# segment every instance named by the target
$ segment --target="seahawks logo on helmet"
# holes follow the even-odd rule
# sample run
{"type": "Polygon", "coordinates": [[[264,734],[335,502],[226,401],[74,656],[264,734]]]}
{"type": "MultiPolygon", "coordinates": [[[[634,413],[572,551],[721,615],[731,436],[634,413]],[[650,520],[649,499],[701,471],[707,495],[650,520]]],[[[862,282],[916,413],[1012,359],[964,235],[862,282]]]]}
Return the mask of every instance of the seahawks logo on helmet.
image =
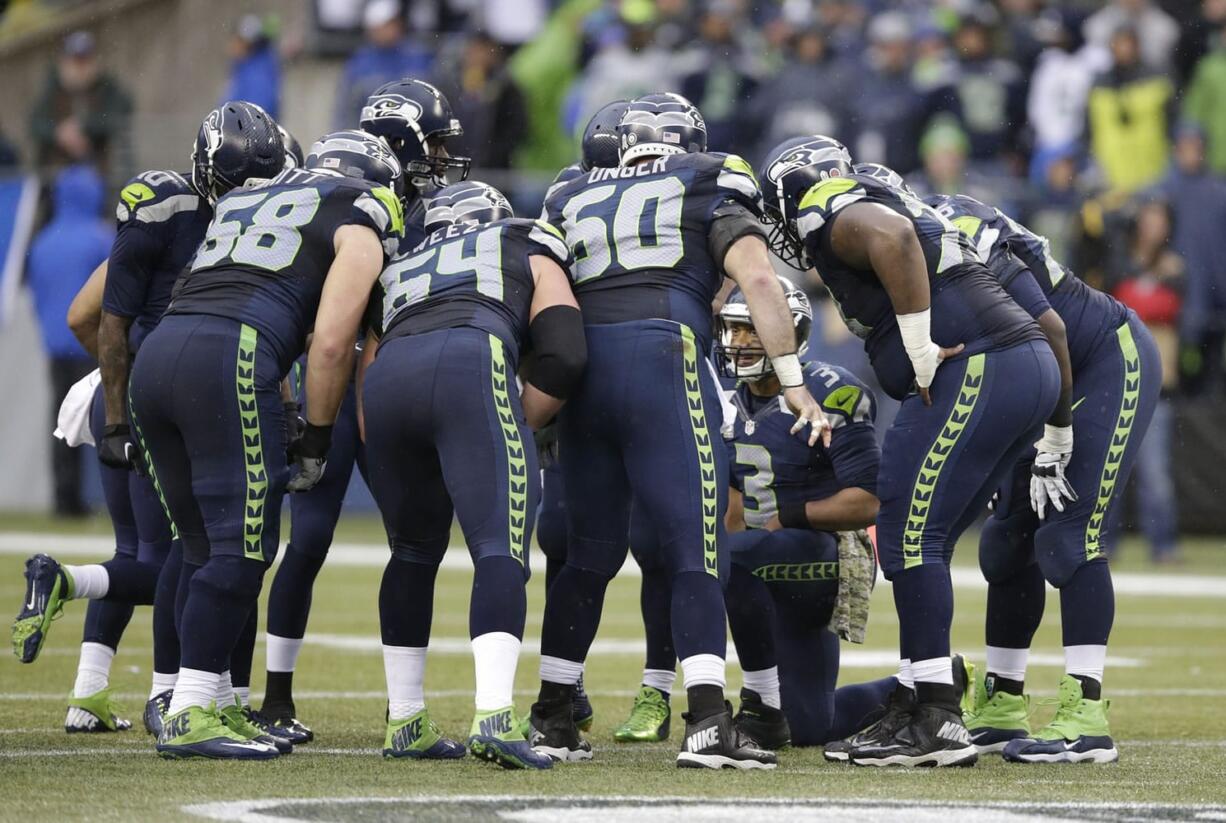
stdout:
{"type": "MultiPolygon", "coordinates": [[[[845,160],[850,166],[850,156],[844,148],[826,143],[814,143],[797,147],[779,158],[768,168],[766,176],[771,183],[777,184],[788,172],[836,159],[845,160]]],[[[821,178],[842,176],[837,168],[821,172],[821,178]]]]}
{"type": "Polygon", "coordinates": [[[416,101],[410,100],[400,95],[389,94],[381,96],[370,101],[363,107],[360,120],[368,120],[386,118],[396,118],[415,123],[420,120],[423,114],[423,109],[416,101]]]}
{"type": "Polygon", "coordinates": [[[202,123],[202,133],[204,137],[206,158],[210,161],[212,157],[223,141],[223,137],[220,124],[221,116],[221,109],[213,109],[202,123]]]}
{"type": "Polygon", "coordinates": [[[429,201],[424,221],[425,230],[430,233],[449,225],[468,223],[487,223],[514,216],[513,208],[507,198],[497,189],[487,184],[475,181],[469,181],[449,185],[439,190],[429,201]]]}

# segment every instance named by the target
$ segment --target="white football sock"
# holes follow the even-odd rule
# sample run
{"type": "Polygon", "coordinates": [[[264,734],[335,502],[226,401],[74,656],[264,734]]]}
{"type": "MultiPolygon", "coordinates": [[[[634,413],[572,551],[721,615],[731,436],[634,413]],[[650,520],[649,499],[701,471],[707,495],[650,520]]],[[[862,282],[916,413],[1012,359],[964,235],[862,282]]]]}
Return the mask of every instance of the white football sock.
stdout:
{"type": "Polygon", "coordinates": [[[232,683],[231,674],[229,670],[221,673],[218,677],[218,681],[215,698],[218,710],[234,705],[235,701],[235,692],[232,683]]]}
{"type": "Polygon", "coordinates": [[[186,668],[181,668],[178,674],[172,699],[168,712],[169,716],[192,706],[206,708],[216,699],[220,675],[216,673],[186,668]]]}
{"type": "Polygon", "coordinates": [[[643,685],[652,687],[666,694],[670,694],[675,684],[676,676],[675,670],[666,670],[644,669],[642,681],[643,685]]]}
{"type": "Polygon", "coordinates": [[[574,686],[582,676],[584,671],[584,662],[571,661],[560,658],[542,655],[540,660],[539,675],[542,681],[574,686]]]}
{"type": "Polygon", "coordinates": [[[152,676],[152,681],[149,699],[151,699],[165,691],[174,689],[179,672],[169,673],[162,673],[155,671],[152,676]]]}
{"type": "Polygon", "coordinates": [[[911,668],[915,683],[938,683],[953,686],[952,667],[952,660],[948,657],[940,657],[925,660],[911,661],[911,668]]]}
{"type": "Polygon", "coordinates": [[[1029,652],[1028,648],[1020,649],[986,646],[986,671],[1008,680],[1025,681],[1029,652]]]}
{"type": "Polygon", "coordinates": [[[475,707],[477,712],[493,711],[513,705],[514,682],[521,645],[521,641],[512,634],[504,632],[490,632],[471,639],[471,644],[474,660],[475,686],[475,707]]]}
{"type": "Polygon", "coordinates": [[[389,719],[394,721],[407,719],[425,708],[424,695],[424,673],[427,649],[423,647],[403,647],[383,645],[383,656],[389,701],[389,719]]]}
{"type": "Polygon", "coordinates": [[[270,672],[295,672],[296,664],[303,642],[303,638],[292,638],[276,636],[270,633],[266,635],[266,669],[270,672]]]}
{"type": "Polygon", "coordinates": [[[756,671],[743,671],[743,683],[744,687],[757,693],[767,707],[781,709],[780,684],[777,667],[771,667],[767,669],[756,671]]]}
{"type": "Polygon", "coordinates": [[[714,685],[723,688],[726,684],[725,661],[722,657],[712,654],[697,654],[681,660],[684,688],[688,689],[700,685],[714,685]]]}
{"type": "Polygon", "coordinates": [[[250,686],[244,687],[233,687],[233,692],[240,705],[245,708],[250,706],[250,686]]]}
{"type": "Polygon", "coordinates": [[[81,698],[87,697],[107,688],[109,681],[109,674],[115,650],[103,644],[91,642],[82,642],[76,679],[73,692],[74,697],[81,698]]]}
{"type": "Polygon", "coordinates": [[[101,599],[107,595],[109,588],[109,575],[106,568],[97,564],[77,566],[66,565],[62,566],[63,571],[71,578],[73,585],[73,599],[101,599]]]}
{"type": "Polygon", "coordinates": [[[1070,675],[1087,676],[1097,680],[1100,684],[1103,680],[1107,647],[1103,645],[1079,645],[1064,647],[1066,663],[1066,673],[1070,675]]]}
{"type": "Polygon", "coordinates": [[[915,687],[915,682],[910,659],[900,659],[898,677],[899,682],[907,688],[914,691],[915,687]]]}

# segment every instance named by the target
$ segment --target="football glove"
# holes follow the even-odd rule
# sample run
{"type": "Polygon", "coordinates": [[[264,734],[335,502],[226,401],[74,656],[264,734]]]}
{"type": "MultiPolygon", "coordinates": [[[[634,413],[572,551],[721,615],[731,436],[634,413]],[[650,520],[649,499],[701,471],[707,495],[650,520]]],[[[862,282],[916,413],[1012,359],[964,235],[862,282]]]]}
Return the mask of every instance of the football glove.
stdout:
{"type": "Polygon", "coordinates": [[[142,476],[146,473],[142,455],[139,449],[132,440],[129,424],[112,424],[104,428],[102,437],[97,444],[98,459],[104,464],[112,468],[135,471],[142,476]]]}
{"type": "Polygon", "coordinates": [[[295,445],[302,437],[307,424],[305,419],[301,414],[301,405],[295,401],[285,401],[283,405],[286,431],[287,455],[287,462],[293,463],[293,449],[295,445]]]}
{"type": "Polygon", "coordinates": [[[556,423],[556,418],[533,433],[540,468],[547,469],[557,463],[558,457],[558,443],[556,423]]]}
{"type": "Polygon", "coordinates": [[[1064,512],[1066,502],[1075,502],[1078,496],[1064,474],[1070,461],[1073,449],[1073,435],[1071,426],[1062,427],[1046,425],[1043,438],[1035,444],[1037,452],[1031,471],[1030,495],[1032,508],[1041,520],[1045,519],[1049,502],[1058,512],[1064,512]]]}
{"type": "Polygon", "coordinates": [[[302,492],[310,490],[320,481],[326,467],[327,455],[331,442],[332,426],[316,426],[306,422],[301,436],[289,446],[288,450],[294,469],[294,473],[287,485],[288,492],[302,492]]]}

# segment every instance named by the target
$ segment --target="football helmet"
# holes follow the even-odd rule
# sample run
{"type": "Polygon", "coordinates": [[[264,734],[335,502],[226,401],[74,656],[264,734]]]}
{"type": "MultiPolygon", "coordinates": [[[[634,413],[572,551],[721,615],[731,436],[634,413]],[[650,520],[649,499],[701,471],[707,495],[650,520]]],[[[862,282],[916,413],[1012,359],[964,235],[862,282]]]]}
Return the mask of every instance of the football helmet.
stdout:
{"type": "Polygon", "coordinates": [[[508,199],[496,188],[478,181],[466,181],[445,186],[429,198],[423,226],[428,234],[454,224],[473,223],[484,224],[515,216],[508,199]]]}
{"type": "Polygon", "coordinates": [[[301,145],[295,137],[283,126],[278,123],[278,130],[281,135],[285,151],[285,169],[298,168],[303,168],[305,161],[305,157],[301,145]]]}
{"type": "Polygon", "coordinates": [[[832,138],[819,135],[791,138],[770,150],[760,176],[765,206],[763,221],[772,227],[767,243],[783,261],[801,271],[809,267],[796,224],[801,199],[815,184],[832,177],[844,177],[854,173],[850,154],[843,144],[832,138]]]}
{"type": "Polygon", "coordinates": [[[344,130],[324,135],[312,147],[304,162],[306,169],[332,171],[350,177],[361,179],[389,188],[399,197],[403,194],[403,173],[398,160],[383,140],[362,130],[344,130]]]}
{"type": "MultiPolygon", "coordinates": [[[[773,373],[773,365],[763,346],[736,346],[733,341],[733,330],[738,326],[755,327],[743,292],[738,288],[732,292],[716,317],[716,328],[717,340],[715,347],[716,360],[723,375],[744,381],[753,382],[773,373]]],[[[784,292],[793,321],[795,330],[797,354],[803,356],[806,351],[813,318],[811,304],[806,294],[788,279],[777,275],[784,292]]]]}
{"type": "Polygon", "coordinates": [[[454,170],[459,183],[467,178],[471,164],[470,157],[433,156],[432,145],[463,134],[463,130],[447,99],[435,86],[417,79],[407,78],[384,84],[368,98],[360,114],[360,129],[384,139],[399,161],[409,182],[419,188],[428,186],[445,187],[449,182],[449,172],[454,170]]]}
{"type": "Polygon", "coordinates": [[[645,95],[630,102],[617,127],[619,143],[619,164],[624,165],[640,157],[702,152],[707,151],[707,132],[705,122],[697,108],[683,96],[673,93],[645,95]]]}
{"type": "Polygon", "coordinates": [[[285,150],[279,127],[259,106],[245,101],[228,101],[209,113],[200,127],[192,150],[192,182],[195,189],[212,203],[232,189],[253,178],[272,178],[285,169],[285,150]]]}
{"type": "Polygon", "coordinates": [[[581,167],[585,172],[595,168],[612,168],[618,166],[619,154],[619,143],[618,126],[629,105],[628,101],[618,100],[605,105],[592,116],[584,130],[581,142],[581,167]]]}
{"type": "Polygon", "coordinates": [[[858,175],[867,176],[879,181],[892,188],[899,189],[915,197],[915,192],[898,172],[883,164],[866,162],[853,164],[853,172],[858,175]]]}

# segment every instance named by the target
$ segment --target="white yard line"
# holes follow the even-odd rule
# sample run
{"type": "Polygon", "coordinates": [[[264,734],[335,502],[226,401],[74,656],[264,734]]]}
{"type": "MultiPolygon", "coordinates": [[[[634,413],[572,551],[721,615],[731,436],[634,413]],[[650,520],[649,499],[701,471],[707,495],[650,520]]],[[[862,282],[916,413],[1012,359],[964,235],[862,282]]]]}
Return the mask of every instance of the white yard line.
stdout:
{"type": "MultiPolygon", "coordinates": [[[[1226,576],[1182,574],[1150,574],[1134,572],[1117,572],[1112,575],[1116,594],[1164,597],[1198,597],[1226,599],[1226,576]]],[[[0,536],[0,554],[25,555],[42,552],[65,558],[105,558],[115,547],[112,539],[96,535],[64,535],[23,532],[2,532],[0,536]]],[[[329,554],[328,564],[333,566],[382,568],[387,562],[388,550],[378,544],[341,542],[334,544],[329,554]]],[[[953,568],[952,575],[954,586],[959,588],[986,589],[986,584],[978,571],[970,568],[953,568]]],[[[444,570],[471,570],[471,561],[467,552],[462,546],[452,546],[441,564],[444,570]]],[[[638,567],[629,557],[620,574],[633,577],[641,575],[638,567]]]]}

